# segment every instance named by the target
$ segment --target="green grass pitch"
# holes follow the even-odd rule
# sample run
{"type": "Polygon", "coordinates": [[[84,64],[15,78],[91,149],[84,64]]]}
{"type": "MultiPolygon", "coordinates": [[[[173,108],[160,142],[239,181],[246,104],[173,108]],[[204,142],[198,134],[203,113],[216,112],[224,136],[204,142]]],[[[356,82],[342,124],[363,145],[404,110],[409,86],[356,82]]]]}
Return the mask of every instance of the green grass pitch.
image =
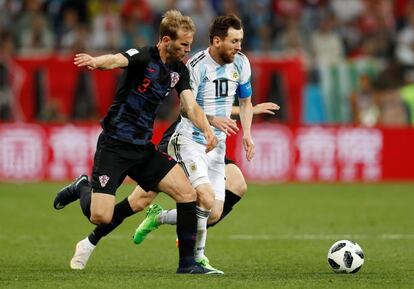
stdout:
{"type": "MultiPolygon", "coordinates": [[[[153,232],[143,244],[135,246],[131,238],[133,232],[145,214],[141,213],[126,220],[116,231],[102,240],[92,256],[85,270],[80,272],[70,271],[69,264],[76,242],[87,235],[93,227],[82,215],[77,201],[61,211],[55,211],[51,205],[56,191],[62,187],[62,183],[4,184],[0,185],[0,288],[119,288],[208,288],[354,288],[414,288],[414,183],[359,184],[297,184],[251,185],[246,196],[223,222],[209,230],[206,253],[213,265],[226,273],[222,276],[179,276],[175,274],[178,257],[175,241],[175,226],[164,226],[153,232]],[[326,257],[329,247],[338,239],[353,239],[361,245],[366,256],[363,268],[356,275],[335,274],[328,268],[326,257]]],[[[126,196],[133,186],[127,183],[118,191],[117,201],[126,196]]],[[[165,207],[171,207],[175,204],[162,194],[156,200],[165,207]]]]}

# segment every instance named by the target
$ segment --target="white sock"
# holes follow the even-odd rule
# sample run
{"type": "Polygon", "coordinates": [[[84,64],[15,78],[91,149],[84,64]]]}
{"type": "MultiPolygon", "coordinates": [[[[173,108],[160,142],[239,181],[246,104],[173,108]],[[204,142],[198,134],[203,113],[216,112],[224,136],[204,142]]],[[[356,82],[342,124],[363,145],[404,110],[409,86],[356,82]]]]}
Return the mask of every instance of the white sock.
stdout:
{"type": "Polygon", "coordinates": [[[197,237],[195,247],[195,260],[197,261],[203,258],[205,249],[207,234],[207,222],[210,212],[210,210],[206,210],[198,206],[196,207],[197,223],[197,237]]]}
{"type": "Polygon", "coordinates": [[[92,250],[95,249],[96,245],[92,244],[87,236],[86,238],[80,241],[81,243],[82,241],[82,245],[92,250]]]}
{"type": "Polygon", "coordinates": [[[158,223],[161,224],[165,224],[176,225],[177,221],[177,213],[176,209],[173,209],[169,210],[163,210],[158,217],[158,223]]]}

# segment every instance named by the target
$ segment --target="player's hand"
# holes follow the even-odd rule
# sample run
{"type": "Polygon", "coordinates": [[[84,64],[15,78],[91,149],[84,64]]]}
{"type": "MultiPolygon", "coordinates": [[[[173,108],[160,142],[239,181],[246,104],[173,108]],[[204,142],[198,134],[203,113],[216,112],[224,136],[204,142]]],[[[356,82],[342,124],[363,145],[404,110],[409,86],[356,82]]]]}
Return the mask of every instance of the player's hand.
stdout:
{"type": "Polygon", "coordinates": [[[225,117],[215,116],[211,119],[210,124],[216,128],[224,132],[228,136],[238,134],[236,133],[240,130],[237,126],[237,122],[229,117],[225,117]]]}
{"type": "Polygon", "coordinates": [[[263,102],[265,103],[260,103],[254,106],[253,109],[253,113],[256,114],[268,114],[275,115],[275,111],[280,109],[279,105],[275,104],[277,103],[267,102],[263,102]]]}
{"type": "Polygon", "coordinates": [[[243,147],[246,152],[246,159],[249,161],[251,161],[253,158],[255,151],[255,146],[253,141],[251,137],[252,136],[243,136],[243,147]]]}
{"type": "Polygon", "coordinates": [[[204,131],[204,136],[206,140],[206,153],[207,153],[212,150],[217,146],[218,140],[213,131],[211,130],[213,129],[208,129],[205,133],[204,131]]]}
{"type": "Polygon", "coordinates": [[[86,67],[90,70],[93,70],[97,68],[98,67],[94,57],[90,56],[89,54],[81,53],[80,54],[76,54],[74,60],[74,64],[79,67],[86,67]]]}

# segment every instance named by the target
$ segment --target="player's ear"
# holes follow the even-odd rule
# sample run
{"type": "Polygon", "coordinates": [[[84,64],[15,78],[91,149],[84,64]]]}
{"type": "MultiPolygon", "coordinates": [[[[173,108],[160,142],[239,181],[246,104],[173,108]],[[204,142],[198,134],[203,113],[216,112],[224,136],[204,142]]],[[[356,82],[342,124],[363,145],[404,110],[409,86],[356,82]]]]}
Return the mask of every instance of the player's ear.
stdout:
{"type": "Polygon", "coordinates": [[[163,36],[161,39],[161,42],[165,44],[167,44],[171,41],[171,37],[167,36],[163,36]]]}
{"type": "Polygon", "coordinates": [[[216,48],[217,47],[219,46],[221,42],[221,38],[218,36],[214,36],[213,39],[213,44],[216,48]]]}

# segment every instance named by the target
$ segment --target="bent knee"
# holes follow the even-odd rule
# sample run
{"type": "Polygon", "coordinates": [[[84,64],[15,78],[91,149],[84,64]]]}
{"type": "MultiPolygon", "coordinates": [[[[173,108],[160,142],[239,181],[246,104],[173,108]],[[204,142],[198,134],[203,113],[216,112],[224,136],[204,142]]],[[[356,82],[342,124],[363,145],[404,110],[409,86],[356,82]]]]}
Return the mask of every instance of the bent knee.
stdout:
{"type": "Polygon", "coordinates": [[[133,212],[136,213],[143,211],[151,202],[149,201],[147,202],[135,203],[131,205],[130,203],[130,205],[133,212]]]}
{"type": "Polygon", "coordinates": [[[140,198],[136,200],[134,200],[129,203],[132,210],[135,213],[142,211],[149,205],[150,205],[153,199],[154,198],[140,198]]]}
{"type": "Polygon", "coordinates": [[[211,211],[211,212],[208,219],[208,224],[215,224],[220,219],[221,215],[221,213],[217,211],[218,212],[211,211]]]}
{"type": "Polygon", "coordinates": [[[242,182],[242,184],[241,182],[238,188],[239,196],[242,197],[247,191],[247,186],[246,182],[242,182]]]}
{"type": "Polygon", "coordinates": [[[113,217],[108,214],[106,214],[98,212],[92,212],[91,215],[90,220],[92,223],[97,225],[108,224],[111,222],[112,218],[113,217]]]}
{"type": "Polygon", "coordinates": [[[232,184],[232,185],[227,187],[226,189],[230,191],[240,197],[243,197],[247,191],[247,186],[246,182],[237,182],[239,183],[232,184]]]}
{"type": "Polygon", "coordinates": [[[197,192],[197,202],[200,207],[204,208],[209,210],[212,209],[215,200],[213,195],[209,193],[205,193],[197,192]]]}
{"type": "Polygon", "coordinates": [[[188,202],[192,202],[196,200],[197,199],[197,195],[195,189],[191,187],[191,184],[190,186],[182,189],[175,190],[174,194],[174,198],[176,201],[177,202],[181,202],[183,203],[188,202]]]}

